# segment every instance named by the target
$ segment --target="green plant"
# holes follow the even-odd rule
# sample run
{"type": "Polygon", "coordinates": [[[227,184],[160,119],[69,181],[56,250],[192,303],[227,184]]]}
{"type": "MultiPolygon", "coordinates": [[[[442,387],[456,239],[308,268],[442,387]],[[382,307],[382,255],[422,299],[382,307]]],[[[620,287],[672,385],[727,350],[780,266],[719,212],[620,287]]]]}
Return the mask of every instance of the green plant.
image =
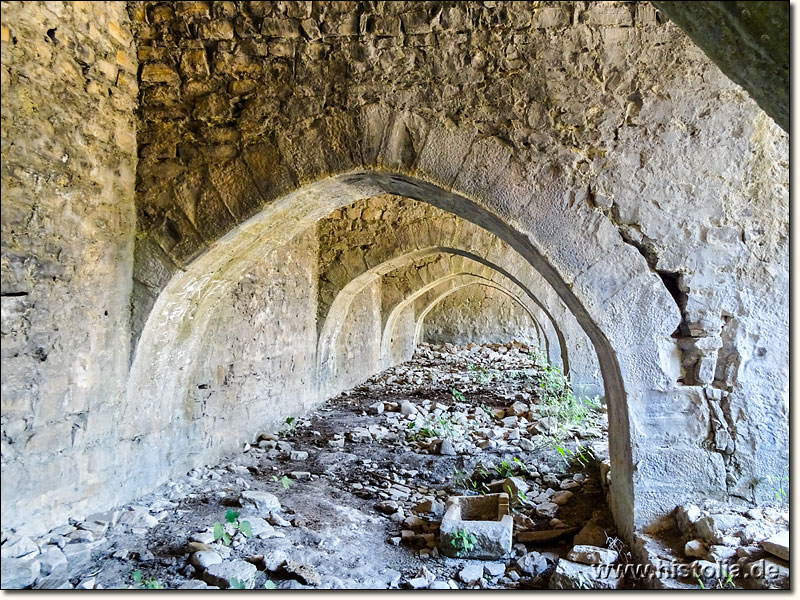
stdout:
{"type": "Polygon", "coordinates": [[[137,570],[132,573],[132,577],[134,584],[135,589],[164,589],[164,587],[158,579],[154,578],[147,579],[143,579],[141,570],[137,570]]]}
{"type": "Polygon", "coordinates": [[[289,436],[293,432],[297,425],[297,421],[295,417],[287,417],[283,426],[279,434],[284,438],[289,436]]]}
{"type": "Polygon", "coordinates": [[[456,551],[456,556],[462,556],[471,551],[474,547],[477,541],[477,537],[472,533],[462,529],[459,529],[454,532],[451,540],[451,544],[456,551]]]}
{"type": "Polygon", "coordinates": [[[285,475],[280,478],[274,475],[272,477],[273,481],[277,484],[278,491],[282,490],[288,490],[292,483],[291,479],[285,475]]]}
{"type": "Polygon", "coordinates": [[[784,504],[788,503],[788,491],[784,488],[789,488],[789,476],[775,477],[768,475],[767,478],[772,488],[774,494],[779,503],[784,504]]]}
{"type": "Polygon", "coordinates": [[[502,477],[511,477],[515,474],[513,465],[504,459],[500,464],[494,466],[494,470],[502,477]]]}
{"type": "Polygon", "coordinates": [[[248,589],[248,581],[237,579],[239,578],[231,577],[229,589],[248,589]]]}
{"type": "Polygon", "coordinates": [[[576,462],[583,468],[588,467],[591,461],[595,458],[591,449],[576,442],[576,447],[574,451],[565,445],[561,446],[556,439],[551,440],[551,444],[564,461],[566,466],[569,467],[572,462],[576,462]]]}
{"type": "Polygon", "coordinates": [[[466,402],[466,399],[463,393],[457,389],[456,388],[452,388],[451,392],[452,398],[454,402],[466,402]]]}
{"type": "MultiPolygon", "coordinates": [[[[252,537],[252,531],[250,521],[239,521],[238,517],[241,514],[229,508],[225,515],[225,520],[234,530],[234,536],[237,530],[248,538],[252,537]]],[[[215,522],[213,532],[215,541],[221,539],[226,546],[231,545],[232,537],[226,530],[225,526],[219,522],[215,522]]]]}

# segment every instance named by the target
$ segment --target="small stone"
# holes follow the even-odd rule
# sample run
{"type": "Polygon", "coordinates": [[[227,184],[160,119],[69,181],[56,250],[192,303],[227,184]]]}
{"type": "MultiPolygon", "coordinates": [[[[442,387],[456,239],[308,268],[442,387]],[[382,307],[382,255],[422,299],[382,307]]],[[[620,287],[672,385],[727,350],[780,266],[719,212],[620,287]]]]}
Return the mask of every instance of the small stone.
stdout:
{"type": "Polygon", "coordinates": [[[598,576],[595,566],[591,566],[562,559],[557,562],[555,571],[551,577],[549,584],[549,589],[619,589],[622,579],[613,575],[603,578],[598,576]]]}
{"type": "Polygon", "coordinates": [[[191,564],[199,569],[204,570],[212,565],[222,563],[222,557],[216,552],[212,550],[204,550],[193,553],[190,560],[191,564]]]}
{"type": "Polygon", "coordinates": [[[290,460],[295,461],[306,461],[309,455],[307,451],[294,450],[290,452],[290,460]]]}
{"type": "Polygon", "coordinates": [[[591,521],[587,523],[573,539],[573,545],[588,545],[601,547],[605,546],[607,537],[606,531],[591,521]]]}
{"type": "Polygon", "coordinates": [[[455,456],[456,454],[452,441],[448,439],[444,439],[441,443],[438,450],[438,454],[445,456],[455,456]]]}
{"type": "Polygon", "coordinates": [[[298,577],[304,584],[315,586],[319,586],[322,582],[322,578],[315,568],[309,565],[293,560],[287,560],[283,568],[288,574],[298,577]]]}
{"type": "Polygon", "coordinates": [[[280,515],[276,513],[271,513],[269,517],[269,523],[272,525],[282,527],[291,527],[291,522],[287,520],[280,515]]]}
{"type": "Polygon", "coordinates": [[[92,542],[96,539],[94,535],[91,531],[79,529],[66,536],[73,542],[92,542]]]}
{"type": "Polygon", "coordinates": [[[38,560],[27,558],[4,558],[0,563],[0,583],[3,589],[24,589],[32,586],[34,582],[40,575],[40,564],[38,560]]]}
{"type": "Polygon", "coordinates": [[[459,580],[467,584],[472,584],[480,580],[483,576],[484,569],[482,564],[471,564],[466,566],[459,572],[458,576],[459,580]]]}
{"type": "Polygon", "coordinates": [[[541,575],[548,567],[546,559],[538,552],[533,551],[525,554],[516,560],[517,565],[521,571],[534,577],[541,575]]]}
{"type": "Polygon", "coordinates": [[[612,550],[590,545],[576,545],[570,551],[567,558],[571,561],[589,565],[601,565],[613,564],[618,558],[618,553],[612,550]]]}
{"type": "Polygon", "coordinates": [[[555,493],[551,498],[551,502],[552,502],[560,506],[562,506],[567,503],[569,499],[573,496],[573,492],[567,490],[561,491],[555,493]]]}
{"type": "Polygon", "coordinates": [[[399,506],[397,502],[389,500],[379,502],[374,506],[375,510],[381,513],[388,515],[397,512],[399,506]]]}
{"type": "Polygon", "coordinates": [[[144,528],[148,529],[154,527],[159,522],[157,518],[145,512],[134,510],[128,510],[130,511],[125,511],[120,515],[118,523],[126,526],[130,528],[144,528]]]}
{"type": "Polygon", "coordinates": [[[706,556],[708,551],[705,545],[701,540],[695,539],[696,540],[691,540],[686,543],[684,549],[684,555],[688,558],[702,558],[706,556]]]}
{"type": "Polygon", "coordinates": [[[275,495],[268,492],[263,492],[248,490],[241,493],[240,498],[240,502],[243,506],[252,505],[260,517],[266,515],[280,509],[281,505],[279,500],[275,495]]]}
{"type": "Polygon", "coordinates": [[[67,558],[63,551],[56,546],[47,546],[44,550],[37,558],[40,563],[40,571],[42,575],[46,576],[54,574],[59,574],[66,571],[67,565],[67,558]]]}
{"type": "Polygon", "coordinates": [[[245,584],[249,589],[252,585],[252,580],[258,571],[252,563],[237,559],[210,565],[203,574],[203,579],[210,585],[215,585],[225,590],[230,587],[232,579],[236,579],[245,584]]]}
{"type": "Polygon", "coordinates": [[[552,502],[545,502],[537,505],[535,510],[536,514],[540,517],[549,519],[555,517],[558,510],[558,505],[552,502]]]}
{"type": "Polygon", "coordinates": [[[761,542],[761,547],[767,552],[784,560],[789,560],[789,530],[784,530],[761,542]]]}
{"type": "Polygon", "coordinates": [[[506,570],[506,565],[502,562],[490,562],[484,564],[484,568],[487,574],[492,577],[498,577],[504,575],[506,570]]]}
{"type": "MultiPolygon", "coordinates": [[[[11,535],[8,540],[4,543],[0,549],[0,555],[3,558],[18,558],[29,557],[39,553],[39,548],[35,542],[30,538],[25,536],[11,535]]],[[[73,527],[71,530],[64,535],[71,535],[75,531],[73,527]]]]}
{"type": "Polygon", "coordinates": [[[209,587],[204,581],[196,579],[192,579],[179,585],[176,589],[182,590],[203,589],[209,589],[209,587]]]}
{"type": "Polygon", "coordinates": [[[418,407],[414,404],[407,400],[401,402],[400,408],[400,412],[404,415],[410,415],[418,413],[418,407]]]}
{"type": "Polygon", "coordinates": [[[311,472],[299,471],[293,471],[289,473],[289,478],[296,480],[310,480],[311,476],[311,472]]]}

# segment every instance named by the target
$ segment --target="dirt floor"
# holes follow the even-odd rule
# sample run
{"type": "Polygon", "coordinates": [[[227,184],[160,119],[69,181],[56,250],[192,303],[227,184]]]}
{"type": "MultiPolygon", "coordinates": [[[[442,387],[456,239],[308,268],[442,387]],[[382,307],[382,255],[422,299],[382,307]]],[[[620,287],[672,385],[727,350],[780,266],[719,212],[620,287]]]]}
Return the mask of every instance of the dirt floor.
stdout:
{"type": "MultiPolygon", "coordinates": [[[[589,587],[633,587],[629,580],[584,580],[587,566],[565,560],[576,543],[602,548],[608,562],[630,560],[630,552],[617,538],[604,493],[607,470],[607,421],[600,399],[575,399],[564,386],[564,378],[526,345],[515,344],[462,347],[420,345],[413,360],[385,372],[325,403],[308,415],[288,420],[282,431],[266,432],[220,465],[196,469],[130,505],[58,528],[39,543],[37,588],[203,588],[207,587],[369,589],[410,588],[419,589],[589,587]],[[505,555],[489,561],[444,556],[438,528],[450,496],[491,494],[509,492],[514,526],[513,548],[505,555]]],[[[5,540],[3,549],[23,548],[27,539],[5,540]]]]}

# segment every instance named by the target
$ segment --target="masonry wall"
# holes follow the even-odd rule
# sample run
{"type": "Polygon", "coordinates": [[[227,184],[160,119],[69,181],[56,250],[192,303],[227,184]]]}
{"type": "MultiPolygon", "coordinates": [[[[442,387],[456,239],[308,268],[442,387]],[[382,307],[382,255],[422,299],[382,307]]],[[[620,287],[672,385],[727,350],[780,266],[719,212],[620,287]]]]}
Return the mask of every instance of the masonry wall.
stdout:
{"type": "Polygon", "coordinates": [[[200,452],[210,461],[219,453],[241,447],[241,439],[255,439],[258,433],[279,430],[287,418],[305,413],[318,399],[316,384],[316,236],[313,228],[285,246],[268,254],[230,293],[227,301],[220,302],[219,313],[215,319],[196,363],[193,385],[188,391],[184,434],[179,437],[187,453],[200,452]]]}
{"type": "Polygon", "coordinates": [[[58,2],[2,2],[2,352],[2,528],[25,524],[41,530],[66,520],[71,512],[87,508],[104,496],[117,468],[114,452],[118,408],[122,400],[129,355],[129,315],[134,226],[134,185],[137,160],[134,110],[137,104],[137,59],[124,3],[58,2]]]}
{"type": "Polygon", "coordinates": [[[447,296],[434,306],[424,319],[423,341],[430,343],[440,344],[448,342],[459,345],[473,343],[507,342],[515,340],[538,347],[538,339],[534,323],[523,307],[504,293],[496,289],[481,285],[473,285],[458,290],[447,296]]]}
{"type": "Polygon", "coordinates": [[[380,371],[381,313],[381,296],[380,279],[368,286],[354,298],[349,311],[344,318],[341,332],[337,340],[334,368],[329,380],[321,380],[319,384],[327,390],[326,395],[331,395],[354,386],[380,371]]]}

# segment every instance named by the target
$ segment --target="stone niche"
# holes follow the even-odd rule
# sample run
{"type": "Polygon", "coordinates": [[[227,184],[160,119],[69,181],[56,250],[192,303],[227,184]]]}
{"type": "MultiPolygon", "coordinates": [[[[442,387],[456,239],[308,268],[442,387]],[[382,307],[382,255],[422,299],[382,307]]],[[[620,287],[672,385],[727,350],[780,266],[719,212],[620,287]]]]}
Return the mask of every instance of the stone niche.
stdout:
{"type": "Polygon", "coordinates": [[[452,557],[470,559],[498,559],[511,552],[513,528],[513,519],[510,514],[508,494],[503,493],[474,496],[453,496],[449,498],[447,509],[441,523],[440,532],[440,549],[443,554],[452,557]],[[465,548],[461,536],[471,541],[471,548],[465,548]]]}

